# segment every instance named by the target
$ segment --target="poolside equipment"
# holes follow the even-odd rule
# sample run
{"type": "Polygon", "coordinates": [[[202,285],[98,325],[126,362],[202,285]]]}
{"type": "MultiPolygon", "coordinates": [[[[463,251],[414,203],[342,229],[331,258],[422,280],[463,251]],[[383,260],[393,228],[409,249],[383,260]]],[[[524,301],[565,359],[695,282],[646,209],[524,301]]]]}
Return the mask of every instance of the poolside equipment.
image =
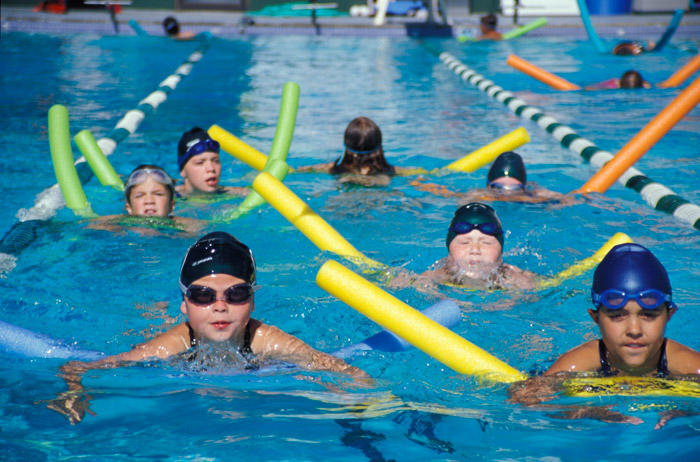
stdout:
{"type": "MultiPolygon", "coordinates": [[[[348,358],[361,351],[375,350],[376,351],[395,352],[407,350],[411,345],[405,340],[385,329],[380,332],[369,337],[360,342],[351,345],[338,350],[331,354],[342,359],[348,358]]],[[[459,322],[461,318],[461,312],[459,306],[451,300],[444,299],[425,309],[420,311],[421,314],[447,328],[451,327],[459,322]]]]}
{"type": "Polygon", "coordinates": [[[619,244],[632,243],[632,239],[624,233],[619,232],[614,235],[601,247],[591,256],[576,263],[552,277],[539,282],[538,289],[543,289],[560,285],[563,281],[577,276],[589,270],[599,264],[611,249],[619,244]]]}
{"type": "Polygon", "coordinates": [[[675,87],[681,84],[697,71],[700,67],[700,54],[698,54],[679,69],[665,81],[658,84],[658,86],[662,88],[666,88],[675,87]]]}
{"type": "MultiPolygon", "coordinates": [[[[168,94],[175,89],[179,82],[190,73],[193,65],[199,62],[209,47],[209,40],[204,40],[196,50],[175,71],[159,84],[158,88],[140,102],[136,109],[129,110],[109,133],[103,138],[96,141],[103,153],[108,156],[114,152],[118,143],[134,132],[144,118],[166,100],[168,94]]],[[[11,255],[16,255],[34,241],[28,237],[36,237],[37,221],[47,221],[56,214],[56,210],[64,205],[59,185],[55,184],[37,195],[34,206],[22,212],[18,222],[5,234],[0,242],[0,249],[11,249],[15,252],[11,255]],[[30,232],[22,232],[23,222],[30,228],[30,232]],[[13,239],[12,245],[4,245],[5,239],[13,239]],[[12,236],[23,236],[17,240],[12,236]]],[[[75,161],[75,165],[81,184],[86,184],[93,175],[84,158],[75,161]]],[[[9,257],[3,251],[0,255],[0,263],[9,257]]]]}
{"type": "Polygon", "coordinates": [[[503,34],[501,38],[506,40],[516,38],[521,36],[535,29],[542,27],[547,24],[547,19],[544,17],[540,17],[526,24],[511,30],[503,34]]]}
{"type": "Polygon", "coordinates": [[[74,138],[76,144],[87,161],[93,171],[102,185],[106,186],[110,186],[120,191],[124,191],[124,185],[121,179],[111,164],[98,145],[90,131],[86,129],[79,132],[74,138]]]}
{"type": "Polygon", "coordinates": [[[558,90],[578,90],[580,87],[529,62],[511,53],[506,60],[507,64],[540,81],[558,90]]]}
{"type": "Polygon", "coordinates": [[[595,192],[603,193],[657,142],[680,120],[700,102],[700,77],[698,77],[636,135],[608,162],[576,192],[586,193],[595,192]]]}
{"type": "Polygon", "coordinates": [[[530,141],[529,134],[525,128],[521,127],[497,139],[485,146],[467,155],[462,158],[447,165],[445,168],[465,172],[472,172],[491,162],[497,157],[504,152],[513,150],[530,141]]]}
{"type": "Polygon", "coordinates": [[[351,260],[356,260],[365,265],[376,268],[384,265],[368,258],[355,248],[341,235],[280,181],[272,175],[266,172],[261,172],[253,182],[253,189],[257,192],[272,206],[322,251],[329,251],[351,260]]]}
{"type": "MultiPolygon", "coordinates": [[[[612,158],[612,154],[599,148],[592,142],[580,136],[570,127],[560,123],[553,117],[546,114],[539,108],[529,105],[524,101],[511,92],[506,90],[487,79],[461,62],[448,52],[440,52],[429,46],[424,44],[427,51],[435,54],[443,63],[463,80],[475,86],[492,98],[502,103],[515,114],[533,121],[559,141],[565,147],[579,154],[585,160],[599,168],[612,158]]],[[[656,209],[672,215],[690,224],[696,229],[700,229],[700,207],[675,194],[672,190],[654,181],[635,168],[629,168],[618,181],[625,186],[631,188],[640,193],[646,202],[656,209]]]]}
{"type": "MultiPolygon", "coordinates": [[[[269,155],[262,172],[268,172],[281,182],[286,176],[289,170],[286,161],[291,143],[295,125],[299,96],[299,85],[293,82],[286,82],[283,87],[279,115],[275,133],[269,155]]],[[[222,214],[223,220],[232,220],[255,209],[265,203],[265,199],[255,191],[251,191],[241,204],[235,210],[222,214]]]]}
{"type": "Polygon", "coordinates": [[[82,350],[45,335],[33,332],[29,330],[0,320],[0,352],[29,357],[91,360],[95,360],[104,357],[104,353],[86,350],[82,350]]]}
{"type": "Polygon", "coordinates": [[[350,306],[380,325],[459,373],[479,376],[487,380],[507,383],[523,380],[527,377],[520,372],[441,325],[431,320],[416,310],[335,261],[329,260],[317,271],[316,282],[321,288],[350,306]]]}
{"type": "Polygon", "coordinates": [[[83,190],[79,177],[74,165],[74,160],[70,140],[69,120],[67,108],[62,105],[54,105],[49,109],[48,116],[49,143],[55,174],[67,206],[78,216],[94,216],[83,190]]]}
{"type": "Polygon", "coordinates": [[[211,138],[219,142],[221,149],[237,159],[248,165],[252,168],[259,171],[263,170],[267,161],[267,156],[253,147],[244,142],[234,135],[221,127],[215,124],[208,129],[208,133],[211,138]]]}

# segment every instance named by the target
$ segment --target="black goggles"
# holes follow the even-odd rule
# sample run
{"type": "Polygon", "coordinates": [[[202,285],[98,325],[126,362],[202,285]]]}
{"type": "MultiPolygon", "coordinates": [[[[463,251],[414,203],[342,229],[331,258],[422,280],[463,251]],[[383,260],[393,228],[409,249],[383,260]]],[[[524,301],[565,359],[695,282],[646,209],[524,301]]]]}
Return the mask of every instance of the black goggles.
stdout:
{"type": "Polygon", "coordinates": [[[477,224],[461,222],[458,222],[453,224],[449,229],[456,234],[466,234],[476,229],[484,234],[494,236],[498,236],[502,232],[500,228],[497,224],[491,223],[481,223],[477,224]]]}
{"type": "MultiPolygon", "coordinates": [[[[218,299],[216,290],[210,287],[195,285],[191,285],[185,290],[185,295],[193,304],[203,306],[214,304],[218,299]]],[[[230,304],[239,304],[248,301],[258,287],[247,283],[240,283],[229,287],[223,291],[224,296],[222,300],[230,304]]]]}

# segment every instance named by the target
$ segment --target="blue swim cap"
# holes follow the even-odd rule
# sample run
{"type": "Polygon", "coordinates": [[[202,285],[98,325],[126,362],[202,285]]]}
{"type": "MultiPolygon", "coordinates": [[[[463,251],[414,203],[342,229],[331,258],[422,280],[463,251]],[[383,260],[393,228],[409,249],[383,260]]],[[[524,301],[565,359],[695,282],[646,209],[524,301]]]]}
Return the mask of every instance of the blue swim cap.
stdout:
{"type": "Polygon", "coordinates": [[[495,233],[485,232],[485,234],[493,235],[499,242],[503,249],[504,239],[502,225],[494,209],[483,203],[474,202],[465,205],[457,209],[451,222],[446,239],[446,244],[448,248],[451,242],[460,232],[458,232],[459,224],[470,224],[474,225],[491,224],[496,228],[495,233]]]}
{"type": "Polygon", "coordinates": [[[508,151],[499,155],[490,167],[487,177],[487,184],[488,184],[501,177],[509,177],[517,179],[524,185],[525,185],[527,181],[525,165],[520,155],[514,152],[508,151]]]}
{"type": "Polygon", "coordinates": [[[253,284],[256,278],[256,264],[251,250],[245,245],[229,234],[221,231],[210,233],[204,236],[188,249],[182,264],[179,284],[183,292],[197,279],[212,274],[226,274],[234,276],[253,284]]]}
{"type": "Polygon", "coordinates": [[[647,249],[639,244],[631,243],[617,245],[612,248],[599,264],[594,273],[592,289],[592,294],[600,294],[607,290],[614,289],[629,294],[634,294],[646,290],[655,289],[670,297],[672,293],[671,285],[666,270],[659,260],[647,249]]]}
{"type": "Polygon", "coordinates": [[[199,127],[195,127],[184,133],[178,143],[178,153],[177,160],[179,169],[181,172],[186,163],[194,156],[207,152],[214,152],[219,153],[220,146],[219,143],[211,138],[206,131],[199,127]]]}

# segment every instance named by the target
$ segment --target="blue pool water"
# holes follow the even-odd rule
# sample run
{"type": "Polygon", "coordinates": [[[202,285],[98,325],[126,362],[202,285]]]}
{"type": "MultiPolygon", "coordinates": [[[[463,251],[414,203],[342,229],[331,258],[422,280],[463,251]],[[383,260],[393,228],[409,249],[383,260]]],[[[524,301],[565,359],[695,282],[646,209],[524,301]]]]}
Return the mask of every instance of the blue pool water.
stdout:
{"type": "MultiPolygon", "coordinates": [[[[584,459],[605,459],[670,457],[688,461],[700,448],[700,417],[673,419],[664,429],[653,431],[659,411],[675,407],[700,412],[698,399],[646,397],[561,398],[560,404],[608,405],[644,420],[639,426],[553,419],[552,412],[509,404],[505,385],[487,385],[458,374],[415,349],[400,353],[368,352],[352,361],[378,380],[375,389],[356,389],[332,374],[307,374],[318,381],[301,380],[296,372],[256,375],[194,373],[161,363],[88,373],[84,381],[96,413],[74,427],[44,404],[66,387],[57,374],[63,360],[22,358],[0,352],[0,457],[4,460],[63,460],[84,456],[97,460],[230,460],[233,456],[274,460],[441,460],[584,459]]],[[[389,160],[400,166],[440,167],[522,125],[533,140],[518,150],[526,159],[530,180],[555,191],[568,192],[584,183],[595,171],[532,122],[520,118],[458,78],[417,40],[380,38],[255,37],[236,40],[217,39],[191,73],[109,158],[122,175],[143,162],[160,164],[176,176],[176,143],[183,130],[217,123],[265,153],[274,135],[282,84],[294,80],[302,89],[289,163],[294,166],[332,160],[341,153],[344,125],[357,115],[368,115],[381,125],[389,160]]],[[[176,234],[144,236],[132,230],[116,233],[91,229],[67,209],[60,209],[0,279],[0,319],[93,350],[116,354],[180,321],[177,274],[183,253],[195,238],[176,234]],[[153,307],[166,300],[168,308],[153,307]]],[[[107,134],[126,111],[133,108],[186,59],[198,45],[145,37],[52,36],[9,33],[2,38],[0,161],[0,232],[5,233],[42,190],[56,182],[49,156],[46,113],[57,102],[69,108],[72,134],[87,128],[98,138],[107,134]]],[[[618,231],[651,248],[668,269],[680,309],[668,327],[667,336],[700,350],[699,232],[673,216],[652,210],[635,191],[616,185],[607,193],[566,208],[502,203],[495,204],[506,229],[506,261],[548,276],[591,254],[618,231]]],[[[429,41],[428,45],[444,50],[614,154],[677,94],[679,90],[557,92],[511,69],[504,61],[510,52],[579,84],[598,82],[635,67],[651,82],[662,81],[697,52],[697,42],[678,42],[663,53],[631,58],[595,55],[589,43],[541,37],[501,43],[461,45],[454,41],[429,41]]],[[[229,224],[207,226],[233,233],[255,251],[262,288],[256,295],[255,316],[298,336],[322,351],[333,351],[371,335],[380,328],[315,285],[316,271],[327,258],[272,208],[266,206],[229,224]]],[[[395,178],[387,188],[350,187],[322,174],[290,174],[284,182],[363,253],[386,264],[420,272],[445,255],[444,234],[458,202],[415,190],[407,178],[395,178]]],[[[531,293],[480,292],[445,289],[444,294],[462,302],[462,322],[453,330],[521,371],[544,371],[561,353],[598,334],[587,314],[591,271],[553,288],[531,293]]],[[[638,162],[637,168],[693,203],[700,203],[700,111],[696,108],[638,162]]],[[[122,212],[122,196],[93,180],[84,188],[94,210],[103,216],[122,212]]],[[[485,170],[427,178],[458,192],[484,185],[485,170]]],[[[247,186],[255,176],[248,167],[224,156],[223,176],[225,184],[247,186]]],[[[238,200],[202,205],[178,204],[179,214],[207,220],[238,200]]],[[[403,288],[389,291],[414,307],[433,304],[439,298],[403,288]]]]}

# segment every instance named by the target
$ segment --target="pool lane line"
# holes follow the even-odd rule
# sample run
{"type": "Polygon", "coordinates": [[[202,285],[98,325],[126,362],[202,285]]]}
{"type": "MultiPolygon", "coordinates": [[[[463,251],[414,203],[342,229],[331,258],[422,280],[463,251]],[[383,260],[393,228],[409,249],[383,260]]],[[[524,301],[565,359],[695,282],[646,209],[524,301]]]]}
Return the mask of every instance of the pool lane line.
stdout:
{"type": "MultiPolygon", "coordinates": [[[[20,209],[16,215],[18,220],[5,234],[0,241],[0,273],[10,271],[14,266],[15,256],[30,244],[37,236],[38,227],[45,221],[53,217],[58,209],[66,205],[58,183],[37,194],[34,206],[29,209],[20,209]]],[[[118,144],[135,131],[146,116],[152,112],[163,102],[167,99],[167,95],[174,90],[182,79],[190,74],[192,67],[199,62],[211,44],[207,37],[201,44],[175,71],[159,84],[158,88],[138,103],[137,107],[128,111],[105,137],[98,139],[97,144],[106,156],[112,155],[118,144]]],[[[75,164],[81,184],[85,185],[92,177],[93,173],[84,157],[80,157],[75,164]]]]}
{"type": "MultiPolygon", "coordinates": [[[[580,136],[570,127],[562,124],[536,107],[532,106],[465,65],[448,52],[443,52],[438,54],[440,60],[463,80],[473,85],[492,98],[502,103],[518,116],[532,120],[561,143],[565,147],[579,154],[583,159],[599,169],[607,162],[614,157],[610,152],[602,150],[591,141],[580,136]]],[[[665,186],[651,179],[634,167],[630,167],[618,180],[619,183],[640,193],[645,201],[655,209],[672,215],[690,224],[696,229],[700,229],[700,207],[679,196],[665,186]]]]}

